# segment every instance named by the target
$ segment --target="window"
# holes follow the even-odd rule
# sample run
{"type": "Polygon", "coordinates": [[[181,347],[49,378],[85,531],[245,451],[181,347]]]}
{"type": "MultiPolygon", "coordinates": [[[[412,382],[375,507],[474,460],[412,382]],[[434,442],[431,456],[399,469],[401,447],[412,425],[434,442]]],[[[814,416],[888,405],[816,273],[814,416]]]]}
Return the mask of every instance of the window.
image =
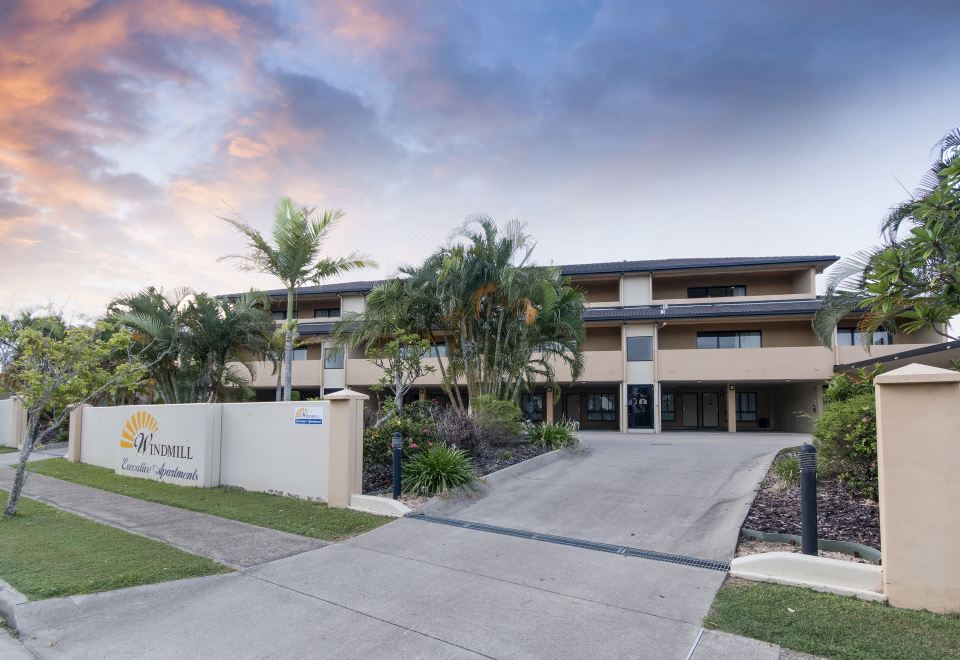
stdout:
{"type": "Polygon", "coordinates": [[[757,392],[736,392],[736,421],[757,421],[757,392]]]}
{"type": "MultiPolygon", "coordinates": [[[[837,327],[837,341],[838,345],[859,345],[863,343],[862,338],[862,333],[855,328],[841,328],[837,327]]],[[[879,330],[874,332],[870,343],[873,345],[888,345],[893,343],[892,337],[891,333],[885,330],[879,330]]]]}
{"type": "Polygon", "coordinates": [[[293,350],[293,355],[292,357],[293,361],[300,361],[308,359],[308,348],[297,348],[293,350]]]}
{"type": "Polygon", "coordinates": [[[758,348],[762,347],[762,340],[761,331],[706,331],[697,333],[697,349],[752,348],[758,348]]]}
{"type": "Polygon", "coordinates": [[[688,287],[688,298],[736,297],[748,295],[747,294],[745,285],[731,285],[727,286],[688,287]]]}
{"type": "Polygon", "coordinates": [[[653,336],[637,336],[635,337],[627,337],[626,341],[627,355],[627,361],[653,361],[653,336]]]}
{"type": "Polygon", "coordinates": [[[437,343],[431,348],[426,353],[425,357],[439,358],[443,358],[447,357],[447,345],[444,343],[437,343]]]}
{"type": "Polygon", "coordinates": [[[286,319],[286,312],[281,310],[276,312],[276,310],[271,312],[272,318],[276,321],[282,321],[286,319]]]}
{"type": "Polygon", "coordinates": [[[616,403],[617,397],[615,393],[586,393],[587,403],[587,421],[616,421],[616,403]]]}
{"type": "Polygon", "coordinates": [[[676,396],[674,392],[666,392],[662,394],[661,406],[662,420],[665,421],[676,421],[676,409],[675,411],[676,396]]]}
{"type": "Polygon", "coordinates": [[[521,408],[524,419],[534,422],[539,422],[544,420],[545,397],[544,393],[526,393],[521,395],[521,408]]]}
{"type": "Polygon", "coordinates": [[[341,316],[341,312],[340,307],[331,307],[327,308],[315,308],[313,314],[314,318],[336,318],[341,316]]]}
{"type": "Polygon", "coordinates": [[[326,345],[325,350],[324,369],[344,369],[344,350],[336,348],[326,345]]]}

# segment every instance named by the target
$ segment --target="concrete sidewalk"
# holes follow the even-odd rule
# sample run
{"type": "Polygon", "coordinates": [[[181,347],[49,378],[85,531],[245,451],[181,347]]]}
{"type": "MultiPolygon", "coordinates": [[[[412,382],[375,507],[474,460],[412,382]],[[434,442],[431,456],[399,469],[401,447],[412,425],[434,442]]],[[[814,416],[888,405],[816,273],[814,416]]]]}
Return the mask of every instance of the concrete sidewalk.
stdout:
{"type": "MultiPolygon", "coordinates": [[[[67,443],[57,443],[59,444],[49,445],[42,450],[34,450],[28,459],[31,461],[46,460],[46,459],[63,457],[66,453],[67,449],[67,443]]],[[[0,454],[0,466],[7,465],[15,466],[19,461],[20,454],[18,450],[17,452],[12,452],[0,454]]]]}
{"type": "MultiPolygon", "coordinates": [[[[322,541],[215,516],[129,497],[61,480],[30,473],[27,478],[23,494],[27,497],[111,526],[154,539],[235,568],[247,568],[328,545],[322,541]]],[[[0,489],[10,490],[15,472],[11,467],[0,467],[0,489]]]]}

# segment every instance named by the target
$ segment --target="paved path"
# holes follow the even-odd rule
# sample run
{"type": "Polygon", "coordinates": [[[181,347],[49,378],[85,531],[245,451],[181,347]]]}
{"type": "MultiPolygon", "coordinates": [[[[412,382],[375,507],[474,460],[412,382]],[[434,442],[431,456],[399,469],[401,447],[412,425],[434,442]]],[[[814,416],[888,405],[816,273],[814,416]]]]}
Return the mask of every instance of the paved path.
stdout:
{"type": "MultiPolygon", "coordinates": [[[[725,575],[721,572],[413,520],[405,518],[348,541],[299,554],[235,573],[85,596],[27,603],[16,610],[22,640],[37,657],[240,658],[326,657],[351,658],[697,658],[777,658],[782,652],[777,647],[701,630],[701,621],[725,575]]],[[[588,434],[584,442],[590,452],[504,478],[482,498],[443,504],[444,513],[497,524],[717,559],[729,559],[753,490],[777,449],[804,441],[803,436],[695,434],[635,436],[588,434]]]]}
{"type": "MultiPolygon", "coordinates": [[[[61,457],[65,455],[67,450],[67,443],[60,443],[53,445],[48,445],[44,450],[34,450],[31,455],[29,461],[35,461],[61,457]]],[[[19,461],[19,451],[15,452],[9,452],[0,454],[0,466],[7,465],[16,465],[19,461]]]]}
{"type": "MultiPolygon", "coordinates": [[[[241,522],[138,499],[31,473],[27,478],[23,495],[97,521],[169,544],[195,554],[201,555],[234,568],[247,568],[327,545],[323,541],[256,526],[241,522]]],[[[0,489],[10,490],[15,472],[13,468],[0,466],[0,489]]]]}

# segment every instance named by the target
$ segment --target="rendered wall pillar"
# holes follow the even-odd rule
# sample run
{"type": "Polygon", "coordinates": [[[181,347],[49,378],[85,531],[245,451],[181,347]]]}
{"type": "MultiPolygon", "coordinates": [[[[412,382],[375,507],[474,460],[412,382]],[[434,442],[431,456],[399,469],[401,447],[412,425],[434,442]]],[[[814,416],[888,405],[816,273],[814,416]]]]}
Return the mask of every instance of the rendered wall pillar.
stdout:
{"type": "Polygon", "coordinates": [[[545,419],[546,423],[551,424],[554,422],[554,412],[553,391],[551,388],[547,388],[545,396],[545,419]]]}
{"type": "Polygon", "coordinates": [[[727,432],[736,432],[736,394],[735,385],[729,383],[726,390],[727,432]]]}
{"type": "Polygon", "coordinates": [[[427,397],[427,392],[426,388],[419,388],[418,395],[419,401],[426,401],[427,397]]]}
{"type": "Polygon", "coordinates": [[[331,508],[345,508],[350,505],[350,495],[362,493],[363,435],[363,405],[369,396],[347,389],[325,396],[330,403],[330,418],[328,495],[327,502],[331,508]]]}
{"type": "Polygon", "coordinates": [[[80,462],[81,458],[82,434],[82,417],[84,408],[88,406],[81,404],[74,407],[71,411],[69,416],[68,435],[68,447],[66,455],[66,459],[71,462],[80,462]]]}
{"type": "Polygon", "coordinates": [[[27,427],[27,411],[19,397],[13,396],[10,400],[12,404],[12,426],[11,430],[12,436],[13,446],[19,448],[22,446],[27,427]]]}
{"type": "Polygon", "coordinates": [[[960,563],[957,552],[960,547],[960,527],[957,523],[957,504],[960,500],[960,428],[960,372],[913,364],[882,375],[875,379],[878,440],[879,502],[884,592],[893,606],[942,612],[960,612],[960,563]]]}

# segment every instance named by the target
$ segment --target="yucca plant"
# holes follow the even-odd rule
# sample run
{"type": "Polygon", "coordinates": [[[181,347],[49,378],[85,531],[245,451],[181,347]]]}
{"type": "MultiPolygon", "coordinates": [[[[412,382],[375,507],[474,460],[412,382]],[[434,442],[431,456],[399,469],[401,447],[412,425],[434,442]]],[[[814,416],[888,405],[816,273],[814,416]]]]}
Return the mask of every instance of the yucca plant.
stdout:
{"type": "Polygon", "coordinates": [[[533,444],[553,449],[572,446],[578,442],[577,433],[579,426],[576,421],[563,420],[552,425],[545,422],[529,426],[528,437],[533,444]]]}
{"type": "Polygon", "coordinates": [[[403,466],[402,488],[405,492],[430,495],[446,492],[453,489],[469,486],[474,482],[477,476],[473,462],[464,450],[458,449],[441,444],[437,444],[413,455],[403,466]]]}

